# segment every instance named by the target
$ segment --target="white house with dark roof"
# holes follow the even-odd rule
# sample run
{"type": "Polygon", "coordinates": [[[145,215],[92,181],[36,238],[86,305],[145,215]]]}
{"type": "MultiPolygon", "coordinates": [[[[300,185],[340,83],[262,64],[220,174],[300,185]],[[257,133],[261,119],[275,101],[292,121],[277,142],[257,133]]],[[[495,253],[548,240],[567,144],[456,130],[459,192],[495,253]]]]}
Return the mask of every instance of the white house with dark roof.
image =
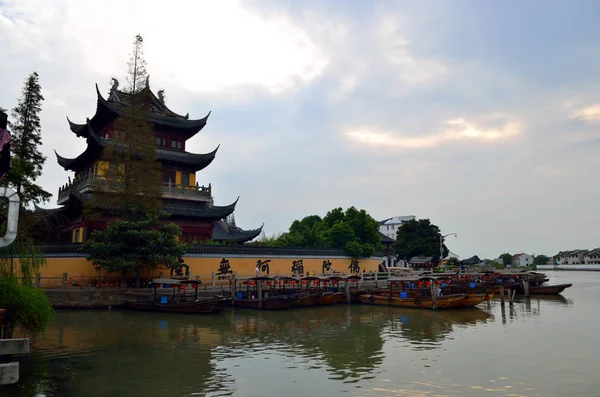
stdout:
{"type": "Polygon", "coordinates": [[[395,240],[397,231],[400,226],[404,223],[411,220],[416,220],[416,218],[413,214],[409,216],[397,216],[383,220],[379,222],[379,231],[384,235],[390,238],[395,240]]]}

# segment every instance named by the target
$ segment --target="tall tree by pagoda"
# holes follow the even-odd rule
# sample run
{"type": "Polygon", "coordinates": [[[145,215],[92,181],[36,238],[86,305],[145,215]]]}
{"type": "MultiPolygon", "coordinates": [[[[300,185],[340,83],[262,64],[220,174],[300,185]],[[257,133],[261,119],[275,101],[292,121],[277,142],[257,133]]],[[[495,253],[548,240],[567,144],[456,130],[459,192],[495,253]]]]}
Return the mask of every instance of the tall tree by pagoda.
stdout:
{"type": "Polygon", "coordinates": [[[150,102],[147,97],[148,78],[144,56],[142,36],[138,34],[135,38],[128,65],[127,86],[122,92],[128,97],[123,98],[121,115],[115,121],[113,134],[103,152],[101,160],[109,166],[104,171],[105,178],[95,184],[92,198],[87,207],[93,210],[111,211],[114,215],[130,220],[142,219],[145,214],[157,213],[161,208],[161,165],[157,158],[154,133],[152,128],[150,102]]]}
{"type": "Polygon", "coordinates": [[[38,73],[34,72],[25,80],[21,96],[18,100],[17,106],[12,109],[11,115],[13,120],[9,127],[12,133],[11,147],[12,153],[11,161],[13,167],[2,182],[4,186],[10,185],[14,187],[20,197],[21,208],[26,208],[30,203],[38,204],[49,201],[52,195],[37,184],[37,180],[41,175],[46,158],[39,149],[42,144],[41,128],[39,115],[43,99],[38,73]]]}

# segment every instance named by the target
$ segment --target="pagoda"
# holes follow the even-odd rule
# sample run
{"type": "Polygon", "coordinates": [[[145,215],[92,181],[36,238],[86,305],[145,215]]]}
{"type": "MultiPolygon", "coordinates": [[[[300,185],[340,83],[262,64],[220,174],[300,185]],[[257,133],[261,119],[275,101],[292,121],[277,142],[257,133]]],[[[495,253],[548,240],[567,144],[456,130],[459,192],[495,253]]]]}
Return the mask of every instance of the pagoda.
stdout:
{"type": "MultiPolygon", "coordinates": [[[[252,240],[260,234],[262,227],[252,230],[243,230],[225,219],[233,214],[239,198],[230,204],[222,206],[214,205],[210,184],[200,186],[195,174],[211,164],[217,153],[219,147],[208,153],[196,154],[185,150],[187,142],[205,127],[210,113],[202,119],[190,119],[188,113],[184,116],[171,111],[165,103],[163,90],[158,91],[156,95],[151,91],[148,78],[145,87],[137,94],[150,104],[152,126],[156,144],[157,159],[162,165],[162,208],[169,216],[169,220],[175,223],[182,229],[182,241],[191,242],[211,239],[215,241],[241,243],[252,240]]],[[[83,210],[84,203],[92,198],[92,182],[96,179],[102,179],[107,165],[101,160],[102,152],[115,132],[114,127],[115,120],[120,116],[125,102],[131,94],[118,90],[118,81],[113,78],[108,100],[102,96],[96,83],[97,105],[95,114],[83,124],[74,123],[67,117],[70,129],[76,136],[86,140],[87,148],[76,158],[65,158],[56,153],[58,164],[66,170],[74,172],[73,180],[69,175],[68,182],[58,189],[58,208],[50,209],[35,208],[53,227],[57,233],[48,239],[57,242],[84,242],[93,230],[104,228],[111,218],[103,214],[93,220],[86,216],[83,210]]]]}

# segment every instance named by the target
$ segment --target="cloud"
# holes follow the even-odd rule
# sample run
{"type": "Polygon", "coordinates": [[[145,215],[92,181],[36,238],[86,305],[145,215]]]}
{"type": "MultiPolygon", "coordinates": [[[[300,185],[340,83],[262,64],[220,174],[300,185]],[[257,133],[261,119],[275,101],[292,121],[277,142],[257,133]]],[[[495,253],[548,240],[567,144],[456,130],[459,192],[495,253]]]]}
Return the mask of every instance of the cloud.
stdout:
{"type": "Polygon", "coordinates": [[[600,104],[595,104],[597,105],[592,105],[581,109],[574,114],[573,118],[592,123],[600,122],[600,104]]]}
{"type": "Polygon", "coordinates": [[[58,0],[50,7],[37,0],[9,1],[3,4],[0,14],[0,32],[9,36],[1,42],[13,43],[15,55],[20,47],[22,52],[35,49],[48,57],[52,57],[52,47],[59,43],[70,46],[81,53],[80,63],[94,72],[109,75],[122,73],[135,34],[141,33],[145,40],[146,57],[151,75],[160,76],[162,80],[197,91],[235,95],[231,90],[240,86],[257,87],[273,93],[280,93],[312,80],[321,74],[329,63],[320,46],[314,42],[285,15],[263,19],[259,14],[249,12],[239,1],[221,0],[213,3],[181,1],[171,1],[167,8],[163,2],[133,0],[126,3],[115,0],[109,0],[98,3],[58,0]]]}
{"type": "Polygon", "coordinates": [[[398,149],[431,149],[450,142],[471,141],[489,142],[509,139],[521,133],[522,127],[520,123],[516,122],[509,122],[498,128],[479,126],[472,122],[468,121],[463,118],[456,118],[446,122],[439,132],[433,134],[417,136],[409,136],[376,127],[360,127],[356,129],[347,130],[343,135],[348,139],[357,143],[380,147],[398,149]]]}

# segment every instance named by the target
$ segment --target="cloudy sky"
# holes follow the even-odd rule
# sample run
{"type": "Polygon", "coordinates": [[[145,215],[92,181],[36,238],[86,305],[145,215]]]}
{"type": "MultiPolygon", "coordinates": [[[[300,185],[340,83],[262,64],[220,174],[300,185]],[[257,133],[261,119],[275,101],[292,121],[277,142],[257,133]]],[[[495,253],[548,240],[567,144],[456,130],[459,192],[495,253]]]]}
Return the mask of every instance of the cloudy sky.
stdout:
{"type": "MultiPolygon", "coordinates": [[[[69,175],[56,164],[54,149],[65,157],[76,157],[86,145],[69,131],[66,117],[81,124],[96,111],[95,83],[107,94],[111,75],[123,79],[134,35],[143,34],[152,89],[164,88],[170,109],[197,119],[212,111],[207,127],[189,142],[188,151],[207,152],[222,144],[215,162],[197,175],[200,184],[212,183],[216,204],[225,206],[241,196],[235,215],[238,225],[248,229],[264,224],[267,235],[287,230],[292,221],[311,214],[324,215],[331,207],[362,207],[379,220],[400,214],[428,218],[446,233],[459,233],[446,241],[453,252],[463,256],[495,257],[505,251],[553,254],[560,250],[599,246],[600,189],[596,172],[600,169],[600,2],[594,1],[424,1],[147,1],[0,0],[0,107],[13,108],[27,74],[38,71],[45,98],[42,115],[43,151],[48,158],[40,184],[54,194],[69,175]]],[[[56,206],[56,196],[47,206],[56,206]]]]}

